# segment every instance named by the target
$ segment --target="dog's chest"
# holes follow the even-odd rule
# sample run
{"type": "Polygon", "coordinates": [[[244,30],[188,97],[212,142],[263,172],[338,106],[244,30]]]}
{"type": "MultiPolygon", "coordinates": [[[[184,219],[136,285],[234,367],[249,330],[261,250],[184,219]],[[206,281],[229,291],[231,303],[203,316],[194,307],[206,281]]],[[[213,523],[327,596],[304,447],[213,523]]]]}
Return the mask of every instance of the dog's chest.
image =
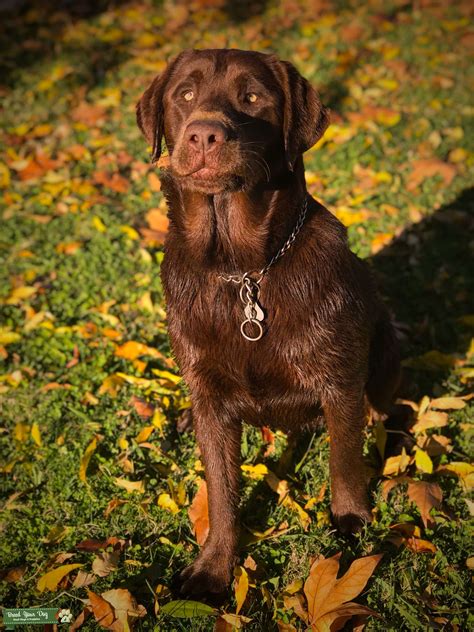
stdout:
{"type": "MultiPolygon", "coordinates": [[[[261,324],[264,333],[261,339],[249,342],[242,334],[241,327],[248,317],[245,311],[246,305],[241,301],[239,287],[223,282],[212,286],[195,288],[191,291],[168,297],[169,330],[173,347],[182,372],[192,391],[203,387],[220,401],[227,399],[239,407],[238,415],[253,423],[274,423],[281,427],[291,417],[314,418],[317,402],[315,395],[316,374],[315,337],[309,340],[308,316],[300,310],[298,319],[292,319],[291,308],[278,297],[263,291],[259,300],[264,316],[261,324]]],[[[260,332],[256,324],[248,323],[244,327],[244,332],[252,334],[260,332]]]]}

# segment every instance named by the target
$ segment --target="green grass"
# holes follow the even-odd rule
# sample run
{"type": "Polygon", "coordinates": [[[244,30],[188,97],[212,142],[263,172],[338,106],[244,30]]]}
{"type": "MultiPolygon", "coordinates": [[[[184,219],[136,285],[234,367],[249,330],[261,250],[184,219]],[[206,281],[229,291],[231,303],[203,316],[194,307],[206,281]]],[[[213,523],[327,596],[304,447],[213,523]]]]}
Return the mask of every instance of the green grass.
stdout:
{"type": "MultiPolygon", "coordinates": [[[[177,434],[176,420],[186,402],[185,385],[159,381],[151,369],[171,369],[164,360],[170,356],[159,272],[162,252],[140,234],[149,208],[164,208],[161,194],[150,190],[148,154],[134,120],[134,104],[167,57],[185,47],[235,46],[275,52],[292,61],[317,87],[336,115],[326,143],[306,156],[309,190],[347,223],[352,249],[370,262],[404,336],[405,396],[411,400],[469,393],[474,355],[471,339],[474,317],[472,267],[473,179],[474,151],[469,60],[466,54],[468,23],[461,10],[449,6],[414,11],[409,4],[336,2],[320,16],[304,4],[243,3],[237,12],[224,2],[221,7],[183,12],[150,0],[112,10],[99,3],[97,16],[72,17],[64,12],[33,9],[7,19],[1,38],[3,111],[0,131],[1,235],[0,311],[3,331],[18,334],[0,350],[0,447],[2,458],[1,488],[0,601],[6,607],[47,605],[70,608],[77,616],[88,594],[67,581],[54,592],[37,592],[37,579],[62,563],[82,563],[89,573],[96,553],[76,550],[77,542],[114,536],[127,540],[117,569],[89,586],[97,595],[112,588],[126,587],[148,611],[135,627],[140,630],[213,630],[213,618],[176,619],[154,611],[154,590],[194,557],[198,549],[186,514],[201,472],[193,436],[177,434]],[[136,436],[151,420],[140,418],[130,399],[134,395],[148,400],[165,413],[163,432],[155,429],[148,440],[157,450],[137,445],[136,436]],[[144,366],[115,355],[116,345],[133,340],[163,352],[159,357],[143,356],[144,366]],[[449,168],[411,188],[413,171],[419,159],[437,159],[449,168]],[[154,380],[143,387],[123,382],[116,395],[100,391],[106,377],[119,373],[154,380]],[[21,180],[22,171],[38,151],[59,162],[33,179],[21,180]],[[121,173],[126,190],[117,192],[97,182],[97,172],[121,173]],[[83,100],[104,109],[98,120],[73,114],[83,100]],[[145,482],[145,493],[128,492],[115,484],[118,477],[145,482]],[[83,482],[79,475],[81,458],[95,436],[97,443],[83,482]],[[164,492],[179,500],[178,514],[162,509],[156,500],[164,492]],[[368,107],[390,109],[377,123],[368,107]],[[22,578],[8,582],[7,571],[21,566],[22,578]],[[16,297],[15,287],[34,287],[32,295],[16,297]],[[114,498],[124,502],[109,513],[103,513],[114,498]],[[68,255],[61,251],[73,241],[78,248],[68,255]],[[78,144],[86,149],[79,157],[70,149],[78,144]],[[366,115],[359,124],[352,116],[360,112],[366,115]],[[361,168],[374,172],[364,179],[361,168]],[[58,554],[74,554],[61,562],[58,554]]],[[[352,542],[340,537],[328,523],[329,495],[308,510],[312,522],[305,532],[293,510],[277,504],[277,497],[265,482],[242,477],[242,519],[245,533],[288,525],[281,536],[242,546],[241,564],[249,553],[258,565],[242,613],[252,620],[244,628],[255,631],[277,630],[277,619],[305,629],[295,614],[283,606],[283,590],[292,580],[306,578],[313,557],[342,551],[342,570],[360,556],[381,552],[385,555],[359,600],[383,617],[369,620],[368,630],[466,630],[474,628],[467,560],[472,539],[465,479],[421,472],[412,464],[409,471],[415,479],[436,481],[443,490],[443,506],[434,512],[435,527],[424,529],[417,509],[409,502],[403,484],[385,500],[381,497],[381,467],[372,427],[367,430],[366,457],[371,469],[375,522],[352,542]],[[405,546],[396,547],[387,540],[397,523],[415,524],[437,551],[417,554],[405,546]]],[[[290,483],[294,498],[302,506],[328,482],[328,445],[325,431],[301,439],[290,458],[283,457],[286,436],[277,433],[274,453],[267,456],[259,431],[245,429],[242,453],[244,463],[262,463],[290,483]]],[[[473,406],[449,413],[449,424],[437,431],[451,440],[452,453],[433,457],[434,466],[468,461],[473,442],[468,430],[473,406]]],[[[236,612],[231,590],[223,609],[236,612]]],[[[99,626],[89,619],[81,629],[94,631],[99,626]]]]}

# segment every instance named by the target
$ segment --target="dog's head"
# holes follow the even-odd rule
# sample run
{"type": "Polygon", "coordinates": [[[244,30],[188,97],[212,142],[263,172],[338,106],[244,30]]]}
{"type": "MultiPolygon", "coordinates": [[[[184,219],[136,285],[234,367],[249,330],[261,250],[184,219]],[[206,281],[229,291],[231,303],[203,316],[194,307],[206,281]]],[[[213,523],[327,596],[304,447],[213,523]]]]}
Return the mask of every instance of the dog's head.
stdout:
{"type": "Polygon", "coordinates": [[[290,63],[278,60],[275,56],[255,52],[225,49],[210,50],[185,50],[172,60],[162,74],[156,77],[137,104],[137,122],[147,140],[153,147],[153,160],[160,158],[163,135],[169,152],[171,171],[185,187],[209,194],[230,190],[244,189],[269,180],[283,170],[292,171],[299,156],[313,145],[323,134],[329,122],[327,110],[322,106],[318,94],[290,63]]]}

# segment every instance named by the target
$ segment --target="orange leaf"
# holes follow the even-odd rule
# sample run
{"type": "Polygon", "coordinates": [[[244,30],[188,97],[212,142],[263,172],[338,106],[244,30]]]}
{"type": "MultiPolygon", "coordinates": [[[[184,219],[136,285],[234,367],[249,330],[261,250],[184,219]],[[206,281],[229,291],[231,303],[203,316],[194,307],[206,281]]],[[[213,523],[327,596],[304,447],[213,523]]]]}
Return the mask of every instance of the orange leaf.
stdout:
{"type": "Polygon", "coordinates": [[[161,189],[161,183],[156,173],[152,172],[151,171],[148,175],[148,184],[151,190],[155,192],[159,192],[161,189]]]}
{"type": "Polygon", "coordinates": [[[206,482],[202,480],[199,486],[198,490],[188,511],[188,515],[193,526],[193,531],[196,537],[197,542],[201,546],[205,543],[209,530],[208,502],[207,487],[206,482]]]}
{"type": "Polygon", "coordinates": [[[88,126],[92,126],[97,124],[99,120],[103,119],[105,114],[105,108],[99,105],[94,105],[87,102],[83,101],[72,111],[71,116],[72,120],[83,123],[88,126]]]}
{"type": "MultiPolygon", "coordinates": [[[[139,416],[145,419],[152,417],[155,409],[153,405],[138,397],[132,396],[130,402],[139,416]]],[[[145,442],[150,433],[145,437],[147,438],[141,439],[145,442]]]]}
{"type": "Polygon", "coordinates": [[[445,185],[449,185],[456,174],[456,168],[452,165],[435,158],[431,158],[427,159],[422,159],[415,161],[412,165],[412,172],[408,178],[407,187],[408,191],[414,191],[426,178],[436,176],[441,176],[445,185]]]}
{"type": "Polygon", "coordinates": [[[335,585],[338,571],[340,554],[336,556],[326,559],[316,561],[312,566],[308,577],[304,586],[304,590],[308,603],[308,610],[311,620],[315,620],[319,617],[324,605],[325,601],[335,585]]]}
{"type": "Polygon", "coordinates": [[[104,186],[114,191],[121,193],[127,193],[129,186],[129,181],[118,173],[110,173],[103,171],[96,171],[93,175],[95,182],[104,186]]]}
{"type": "Polygon", "coordinates": [[[168,228],[169,221],[165,214],[158,208],[152,208],[147,212],[146,216],[146,220],[150,228],[155,231],[166,233],[168,228]]]}
{"type": "Polygon", "coordinates": [[[98,624],[103,628],[117,632],[129,632],[134,619],[140,618],[146,616],[146,611],[144,607],[138,605],[134,597],[124,588],[117,588],[113,590],[108,590],[101,595],[97,595],[89,590],[88,594],[90,602],[90,607],[98,624]]]}

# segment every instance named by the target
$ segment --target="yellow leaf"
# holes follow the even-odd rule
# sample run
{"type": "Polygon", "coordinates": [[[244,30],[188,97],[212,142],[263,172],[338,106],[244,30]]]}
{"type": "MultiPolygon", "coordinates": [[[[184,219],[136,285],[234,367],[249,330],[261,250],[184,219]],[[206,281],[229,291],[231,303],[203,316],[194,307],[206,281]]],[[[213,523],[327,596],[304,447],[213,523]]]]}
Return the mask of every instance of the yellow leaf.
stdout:
{"type": "Polygon", "coordinates": [[[99,395],[107,394],[112,397],[116,397],[118,391],[124,382],[123,378],[117,374],[114,374],[107,377],[103,382],[98,392],[99,395]]]}
{"type": "Polygon", "coordinates": [[[456,148],[449,152],[448,158],[449,162],[454,163],[459,163],[463,162],[467,159],[468,155],[465,149],[461,148],[456,148]]]}
{"type": "Polygon", "coordinates": [[[156,408],[153,414],[151,421],[154,427],[158,429],[162,435],[163,432],[163,428],[167,421],[166,417],[162,411],[158,408],[156,408]]]}
{"type": "Polygon", "coordinates": [[[435,483],[430,483],[423,481],[409,482],[407,491],[409,499],[416,504],[418,508],[425,527],[430,526],[433,522],[430,512],[433,507],[438,507],[441,503],[443,496],[441,488],[435,483]]]}
{"type": "Polygon", "coordinates": [[[128,448],[129,444],[128,440],[124,437],[120,437],[118,441],[118,444],[121,450],[125,450],[128,448]]]}
{"type": "Polygon", "coordinates": [[[179,513],[179,508],[177,504],[171,497],[168,493],[161,493],[158,499],[158,504],[160,507],[169,511],[173,514],[179,513]]]}
{"type": "Polygon", "coordinates": [[[9,305],[18,305],[21,301],[30,297],[37,292],[37,288],[29,286],[22,286],[14,289],[6,300],[5,303],[9,305]]]}
{"type": "Polygon", "coordinates": [[[21,338],[21,334],[11,331],[10,327],[0,327],[0,345],[4,345],[4,346],[18,342],[21,338]]]}
{"type": "Polygon", "coordinates": [[[115,478],[114,481],[116,485],[125,489],[129,492],[133,492],[144,493],[145,489],[144,481],[130,481],[126,479],[120,478],[115,478]]]}
{"type": "Polygon", "coordinates": [[[462,478],[466,477],[474,473],[474,467],[472,464],[465,462],[454,462],[441,466],[437,468],[437,472],[445,472],[452,473],[462,478]]]}
{"type": "Polygon", "coordinates": [[[177,384],[181,382],[182,380],[181,376],[174,374],[169,371],[166,370],[152,369],[152,373],[158,377],[166,380],[173,383],[173,384],[177,384]]]}
{"type": "Polygon", "coordinates": [[[79,471],[79,477],[81,481],[86,482],[86,471],[93,453],[96,449],[97,445],[97,440],[94,436],[94,438],[88,446],[85,451],[81,459],[79,471]]]}
{"type": "Polygon", "coordinates": [[[248,475],[251,478],[255,480],[260,480],[264,478],[268,473],[268,469],[266,465],[262,464],[251,465],[249,464],[245,464],[241,466],[242,471],[248,475]]]}
{"type": "Polygon", "coordinates": [[[402,472],[406,470],[411,461],[411,457],[407,453],[403,447],[401,454],[386,459],[383,470],[383,475],[388,476],[402,472]]]}
{"type": "Polygon", "coordinates": [[[416,449],[415,456],[415,462],[417,469],[425,473],[431,474],[433,471],[433,463],[430,457],[424,450],[420,449],[416,449]]]}
{"type": "Polygon", "coordinates": [[[234,588],[235,592],[236,604],[236,614],[238,615],[244,603],[247,596],[249,585],[249,580],[247,572],[242,566],[237,566],[234,572],[235,582],[234,588]]]}
{"type": "Polygon", "coordinates": [[[130,239],[134,240],[138,240],[139,239],[139,235],[137,231],[132,227],[128,225],[120,225],[120,230],[127,235],[130,239]]]}
{"type": "Polygon", "coordinates": [[[4,163],[0,163],[0,189],[2,189],[7,188],[10,184],[10,172],[8,168],[4,163]]]}
{"type": "Polygon", "coordinates": [[[24,424],[19,422],[15,425],[13,433],[15,440],[23,444],[28,438],[30,429],[29,425],[24,424]]]}
{"type": "Polygon", "coordinates": [[[362,223],[368,219],[369,213],[363,210],[357,211],[346,206],[340,206],[335,209],[334,213],[339,220],[346,226],[350,226],[358,223],[362,223]]]}
{"type": "Polygon", "coordinates": [[[448,422],[448,417],[447,413],[429,410],[423,414],[419,415],[417,422],[412,426],[411,431],[415,433],[423,432],[431,428],[437,428],[446,426],[448,422]]]}
{"type": "Polygon", "coordinates": [[[102,233],[106,232],[107,229],[105,225],[102,220],[98,216],[94,216],[92,219],[92,224],[95,229],[102,233]]]}
{"type": "Polygon", "coordinates": [[[149,437],[152,433],[155,428],[152,424],[152,426],[147,426],[142,429],[138,435],[137,434],[136,441],[137,443],[141,443],[147,441],[149,437]]]}
{"type": "Polygon", "coordinates": [[[463,398],[455,397],[442,397],[431,400],[431,407],[438,409],[445,410],[455,410],[464,408],[466,406],[466,402],[463,398]]]}
{"type": "Polygon", "coordinates": [[[39,592],[43,592],[46,590],[54,591],[57,589],[58,585],[63,578],[75,569],[84,566],[81,564],[77,563],[75,564],[63,565],[51,571],[40,577],[37,583],[37,588],[39,592]]]}
{"type": "Polygon", "coordinates": [[[42,443],[41,438],[39,426],[37,422],[33,422],[31,429],[31,436],[36,444],[37,444],[37,446],[41,447],[42,443]]]}

